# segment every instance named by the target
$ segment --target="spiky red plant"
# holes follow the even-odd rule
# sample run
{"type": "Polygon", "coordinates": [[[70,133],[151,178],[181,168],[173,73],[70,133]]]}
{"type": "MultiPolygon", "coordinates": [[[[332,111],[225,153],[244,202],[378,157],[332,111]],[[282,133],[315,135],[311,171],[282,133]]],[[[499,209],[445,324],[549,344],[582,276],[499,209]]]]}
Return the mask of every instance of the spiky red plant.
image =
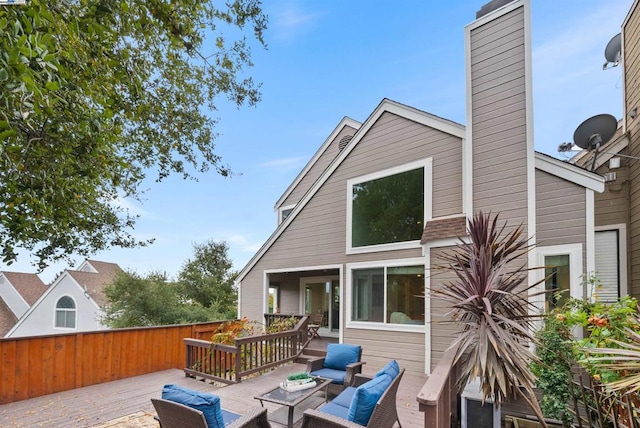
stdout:
{"type": "Polygon", "coordinates": [[[521,225],[507,233],[506,224],[498,227],[498,217],[479,212],[468,223],[469,242],[461,241],[453,251],[441,256],[444,263],[442,267],[454,273],[456,279],[435,286],[432,291],[434,297],[443,299],[451,309],[446,316],[462,329],[450,346],[457,349],[455,360],[462,362],[459,387],[463,389],[471,379],[479,378],[483,400],[492,399],[497,406],[505,400],[519,396],[526,400],[544,425],[542,414],[534,393],[535,377],[529,368],[530,362],[536,358],[529,346],[535,341],[528,292],[531,287],[528,282],[527,254],[531,248],[521,225]]]}

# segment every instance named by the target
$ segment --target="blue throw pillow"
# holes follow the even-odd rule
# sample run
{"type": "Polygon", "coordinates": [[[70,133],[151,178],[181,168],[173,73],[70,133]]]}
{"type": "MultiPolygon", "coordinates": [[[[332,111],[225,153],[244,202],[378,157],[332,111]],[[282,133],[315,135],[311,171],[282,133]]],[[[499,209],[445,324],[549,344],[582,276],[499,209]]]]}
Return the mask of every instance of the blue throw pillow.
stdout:
{"type": "Polygon", "coordinates": [[[385,391],[390,385],[392,381],[391,377],[387,374],[383,374],[359,386],[356,390],[350,405],[348,415],[348,420],[365,426],[367,425],[377,402],[381,397],[385,391]]]}
{"type": "Polygon", "coordinates": [[[168,384],[163,387],[162,396],[163,399],[179,403],[203,412],[209,428],[224,428],[225,425],[220,405],[220,398],[212,394],[203,393],[178,386],[179,385],[168,384]]]}
{"type": "Polygon", "coordinates": [[[387,374],[391,376],[392,380],[400,373],[400,369],[398,364],[396,360],[391,360],[388,364],[375,374],[375,377],[378,377],[384,374],[387,374]]]}
{"type": "Polygon", "coordinates": [[[359,361],[361,351],[361,347],[356,345],[340,344],[331,343],[327,345],[327,352],[324,363],[324,367],[339,370],[346,370],[346,366],[359,361]]]}

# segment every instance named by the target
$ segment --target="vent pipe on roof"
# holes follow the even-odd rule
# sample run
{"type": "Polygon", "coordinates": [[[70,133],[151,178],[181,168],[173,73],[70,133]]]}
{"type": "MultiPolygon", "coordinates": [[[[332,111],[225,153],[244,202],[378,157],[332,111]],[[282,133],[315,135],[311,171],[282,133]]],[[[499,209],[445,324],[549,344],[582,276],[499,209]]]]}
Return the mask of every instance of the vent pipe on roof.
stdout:
{"type": "Polygon", "coordinates": [[[493,0],[488,3],[482,6],[480,10],[476,12],[476,19],[477,19],[488,14],[493,11],[509,3],[514,0],[493,0]]]}

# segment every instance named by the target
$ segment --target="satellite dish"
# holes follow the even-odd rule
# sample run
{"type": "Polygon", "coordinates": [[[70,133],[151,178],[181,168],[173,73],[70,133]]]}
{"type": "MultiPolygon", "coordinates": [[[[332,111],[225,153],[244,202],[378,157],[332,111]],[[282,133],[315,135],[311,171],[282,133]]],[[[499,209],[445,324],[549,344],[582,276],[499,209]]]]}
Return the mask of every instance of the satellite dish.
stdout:
{"type": "Polygon", "coordinates": [[[592,117],[581,123],[575,131],[573,138],[576,145],[583,149],[589,150],[595,150],[590,171],[594,171],[599,148],[613,137],[617,129],[617,121],[614,116],[607,114],[601,114],[592,117]]]}
{"type": "Polygon", "coordinates": [[[590,118],[581,123],[575,131],[573,138],[576,145],[583,149],[592,150],[609,141],[615,133],[617,128],[617,121],[614,116],[607,114],[600,114],[590,118]]]}
{"type": "Polygon", "coordinates": [[[621,33],[619,33],[611,39],[608,43],[605,49],[605,58],[607,61],[603,66],[603,70],[609,68],[617,66],[621,59],[621,33]],[[609,64],[613,64],[610,67],[609,64]]]}

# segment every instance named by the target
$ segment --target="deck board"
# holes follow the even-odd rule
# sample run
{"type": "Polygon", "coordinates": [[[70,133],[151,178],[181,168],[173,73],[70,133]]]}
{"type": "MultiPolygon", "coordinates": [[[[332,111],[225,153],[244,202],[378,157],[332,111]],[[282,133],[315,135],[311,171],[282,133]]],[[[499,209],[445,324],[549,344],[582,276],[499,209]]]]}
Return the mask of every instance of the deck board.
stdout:
{"type": "MultiPolygon", "coordinates": [[[[186,377],[181,370],[172,369],[72,390],[8,404],[0,405],[0,426],[9,428],[46,426],[65,427],[91,427],[122,417],[143,412],[148,415],[155,414],[149,398],[160,397],[162,385],[171,383],[198,390],[214,393],[220,396],[223,408],[242,414],[248,407],[260,405],[254,396],[275,386],[288,374],[305,370],[304,364],[289,364],[264,375],[243,381],[239,384],[220,386],[186,377]]],[[[426,375],[405,373],[398,390],[397,399],[397,407],[402,426],[406,428],[417,428],[423,426],[423,415],[419,412],[416,397],[426,379],[426,375]]],[[[270,403],[264,403],[271,413],[281,406],[270,403]]],[[[365,366],[364,374],[371,374],[379,368],[365,366]]]]}

